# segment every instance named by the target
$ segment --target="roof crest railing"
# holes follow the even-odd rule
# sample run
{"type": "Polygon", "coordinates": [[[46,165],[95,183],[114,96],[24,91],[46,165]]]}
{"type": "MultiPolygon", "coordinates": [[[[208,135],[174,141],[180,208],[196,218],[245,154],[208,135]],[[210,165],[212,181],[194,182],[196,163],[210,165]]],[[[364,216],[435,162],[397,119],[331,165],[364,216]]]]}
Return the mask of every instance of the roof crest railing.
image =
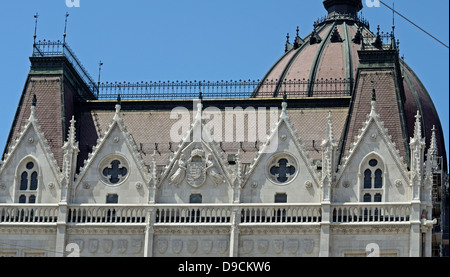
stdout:
{"type": "Polygon", "coordinates": [[[33,50],[32,57],[54,57],[65,56],[75,69],[79,75],[94,95],[98,95],[98,85],[94,81],[92,77],[84,67],[77,57],[74,52],[68,45],[68,44],[59,40],[57,41],[48,41],[46,40],[40,41],[33,43],[33,50]]]}

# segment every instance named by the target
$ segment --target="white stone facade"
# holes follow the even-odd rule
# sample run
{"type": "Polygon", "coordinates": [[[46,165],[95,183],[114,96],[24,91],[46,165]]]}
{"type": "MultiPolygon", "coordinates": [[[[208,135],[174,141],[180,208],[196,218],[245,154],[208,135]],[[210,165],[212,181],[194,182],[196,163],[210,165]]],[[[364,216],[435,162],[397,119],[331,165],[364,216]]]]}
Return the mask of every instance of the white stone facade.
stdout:
{"type": "MultiPolygon", "coordinates": [[[[332,257],[377,255],[406,257],[431,256],[431,228],[433,224],[431,196],[432,177],[430,169],[434,158],[434,149],[428,149],[429,155],[425,158],[424,140],[420,134],[420,115],[417,116],[415,137],[411,139],[411,171],[406,165],[376,113],[376,101],[372,101],[372,110],[342,164],[337,164],[337,144],[333,137],[333,116],[331,112],[328,119],[327,134],[322,143],[322,169],[318,169],[305,151],[301,139],[291,124],[286,112],[287,106],[285,101],[276,127],[248,169],[244,173],[237,154],[236,167],[229,167],[215,143],[207,140],[190,141],[191,133],[200,128],[204,132],[205,122],[198,115],[162,173],[157,175],[155,162],[149,166],[144,165],[134,140],[121,119],[119,103],[109,127],[76,175],[76,163],[78,144],[75,138],[75,121],[72,120],[68,138],[64,147],[63,168],[59,168],[40,129],[33,107],[30,117],[20,137],[1,163],[0,172],[0,256],[77,256],[96,257],[100,256],[157,257],[332,257]],[[274,153],[266,153],[263,148],[271,146],[276,138],[277,143],[274,153]]],[[[201,114],[203,106],[199,103],[197,113],[201,114]]]]}

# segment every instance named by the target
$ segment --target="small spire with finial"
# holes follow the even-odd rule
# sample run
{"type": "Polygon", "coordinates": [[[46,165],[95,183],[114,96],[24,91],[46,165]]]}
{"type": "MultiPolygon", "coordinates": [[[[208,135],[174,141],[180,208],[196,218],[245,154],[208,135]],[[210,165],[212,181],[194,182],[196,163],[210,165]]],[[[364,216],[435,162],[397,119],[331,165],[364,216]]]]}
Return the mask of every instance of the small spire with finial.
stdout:
{"type": "Polygon", "coordinates": [[[63,44],[65,44],[66,36],[67,27],[67,23],[69,15],[68,11],[67,13],[66,11],[65,20],[65,24],[63,36],[63,44]]]}
{"type": "Polygon", "coordinates": [[[36,43],[37,33],[37,27],[39,14],[37,12],[34,16],[35,20],[35,24],[34,37],[33,35],[34,39],[34,44],[36,43]]]}
{"type": "Polygon", "coordinates": [[[283,93],[283,101],[281,105],[282,105],[282,111],[281,113],[280,118],[288,118],[287,113],[287,94],[285,90],[283,93]]]}
{"type": "Polygon", "coordinates": [[[36,107],[37,102],[37,98],[35,94],[34,93],[32,100],[32,106],[35,107],[36,107]]]}
{"type": "Polygon", "coordinates": [[[291,50],[292,48],[293,50],[293,46],[290,42],[290,36],[288,32],[286,38],[285,51],[286,52],[287,52],[291,50]]]}
{"type": "Polygon", "coordinates": [[[374,81],[371,81],[373,89],[372,87],[371,107],[370,117],[371,115],[371,117],[375,117],[377,116],[376,109],[376,91],[374,87],[374,81]]]}

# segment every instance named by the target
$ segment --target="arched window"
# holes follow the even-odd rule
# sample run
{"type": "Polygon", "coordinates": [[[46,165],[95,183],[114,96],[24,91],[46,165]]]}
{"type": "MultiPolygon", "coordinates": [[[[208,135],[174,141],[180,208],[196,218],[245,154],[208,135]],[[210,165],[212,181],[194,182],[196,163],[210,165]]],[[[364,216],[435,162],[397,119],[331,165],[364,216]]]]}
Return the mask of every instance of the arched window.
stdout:
{"type": "Polygon", "coordinates": [[[364,160],[360,167],[362,175],[360,181],[362,184],[360,197],[361,197],[363,202],[382,202],[383,186],[383,173],[384,169],[382,160],[377,157],[368,159],[364,159],[364,160]]]}
{"type": "Polygon", "coordinates": [[[372,188],[372,174],[371,170],[367,169],[366,171],[365,169],[364,176],[364,189],[368,189],[372,188]]]}
{"type": "Polygon", "coordinates": [[[189,203],[192,204],[201,204],[202,202],[202,195],[200,194],[191,194],[189,199],[189,203]]]}
{"type": "Polygon", "coordinates": [[[19,198],[19,203],[26,203],[26,196],[24,195],[20,195],[19,198]]]}
{"type": "Polygon", "coordinates": [[[36,203],[36,196],[35,195],[31,195],[29,198],[29,203],[34,203],[32,204],[36,203]]]}
{"type": "Polygon", "coordinates": [[[20,186],[20,190],[27,190],[28,188],[28,174],[27,172],[23,172],[21,175],[20,186]]]}
{"type": "Polygon", "coordinates": [[[30,190],[37,190],[38,182],[38,176],[37,172],[33,172],[31,175],[30,186],[30,190]]]}
{"type": "Polygon", "coordinates": [[[375,194],[374,198],[374,202],[382,202],[382,195],[380,193],[376,193],[378,194],[375,194]]]}
{"type": "Polygon", "coordinates": [[[374,188],[382,188],[382,173],[381,169],[378,169],[375,171],[374,188]]]}
{"type": "Polygon", "coordinates": [[[36,203],[36,192],[38,189],[39,180],[38,167],[34,161],[28,161],[18,166],[17,175],[18,173],[17,181],[19,186],[18,188],[19,194],[17,197],[19,203],[36,203]]]}

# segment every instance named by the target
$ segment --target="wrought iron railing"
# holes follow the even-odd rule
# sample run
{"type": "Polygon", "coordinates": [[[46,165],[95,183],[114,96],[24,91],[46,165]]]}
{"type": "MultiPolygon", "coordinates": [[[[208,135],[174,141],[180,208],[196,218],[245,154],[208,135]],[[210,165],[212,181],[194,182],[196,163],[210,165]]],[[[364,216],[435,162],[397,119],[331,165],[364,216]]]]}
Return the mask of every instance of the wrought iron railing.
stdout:
{"type": "Polygon", "coordinates": [[[246,98],[259,97],[263,98],[278,97],[282,97],[285,92],[288,97],[309,97],[313,96],[330,97],[350,96],[353,83],[351,79],[346,79],[294,80],[269,80],[209,81],[169,81],[147,82],[112,82],[96,83],[68,45],[64,42],[59,41],[47,41],[45,40],[34,43],[33,52],[33,57],[54,57],[65,56],[75,69],[79,75],[93,94],[99,100],[115,100],[120,95],[123,100],[183,99],[197,99],[201,93],[203,98],[215,99],[246,98]]]}
{"type": "Polygon", "coordinates": [[[52,57],[65,56],[75,69],[79,75],[94,95],[98,95],[98,87],[91,76],[81,63],[75,54],[73,50],[69,47],[67,43],[60,41],[39,41],[34,43],[32,57],[52,57]]]}
{"type": "Polygon", "coordinates": [[[170,81],[148,82],[139,82],[133,83],[127,82],[101,83],[98,87],[99,89],[98,100],[115,100],[120,93],[121,99],[194,99],[198,98],[201,92],[202,97],[212,99],[262,97],[260,98],[278,97],[282,97],[285,92],[288,97],[305,97],[312,96],[333,97],[350,96],[352,83],[349,79],[325,79],[313,81],[307,80],[266,80],[262,81],[258,80],[220,81],[170,81]]]}

